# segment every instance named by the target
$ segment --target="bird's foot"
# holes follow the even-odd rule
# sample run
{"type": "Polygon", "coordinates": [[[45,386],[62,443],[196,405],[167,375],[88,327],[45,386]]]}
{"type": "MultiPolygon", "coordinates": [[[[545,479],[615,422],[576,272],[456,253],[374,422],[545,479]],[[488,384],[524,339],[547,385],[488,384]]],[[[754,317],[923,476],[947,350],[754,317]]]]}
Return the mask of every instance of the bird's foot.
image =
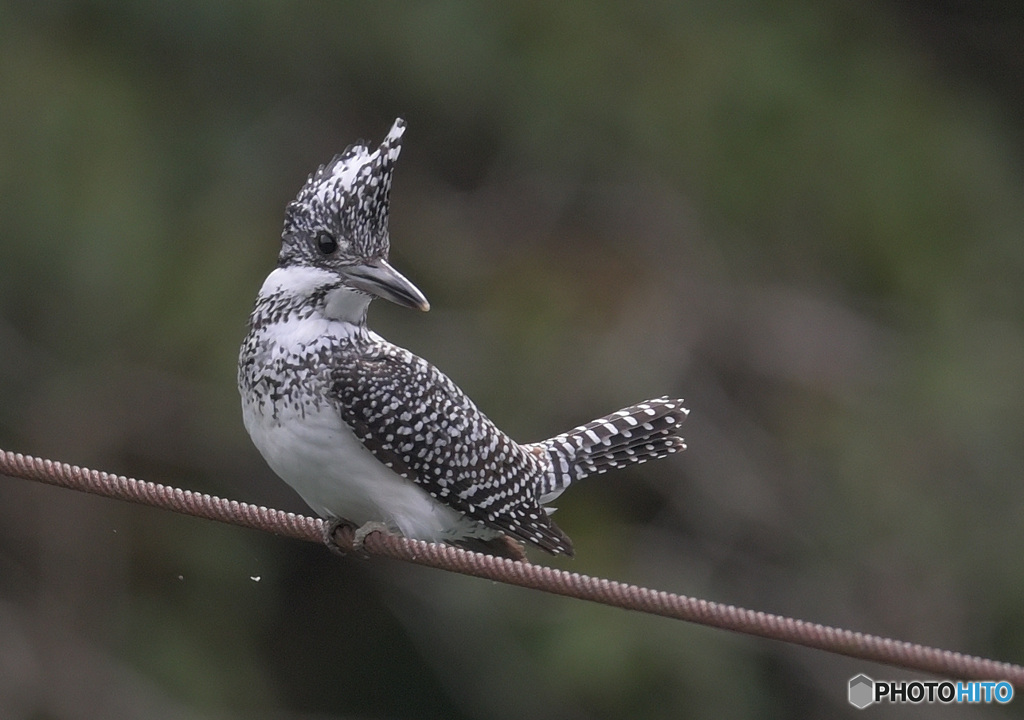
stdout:
{"type": "Polygon", "coordinates": [[[386,535],[391,533],[391,530],[385,523],[376,521],[371,521],[364,524],[356,529],[353,538],[353,551],[365,556],[367,555],[364,545],[366,539],[371,533],[379,532],[386,535]]]}
{"type": "Polygon", "coordinates": [[[334,553],[344,557],[350,554],[351,550],[346,549],[340,545],[336,537],[336,533],[339,529],[343,528],[347,529],[349,533],[354,533],[356,529],[355,524],[342,518],[328,518],[322,524],[322,535],[324,544],[334,553]]]}
{"type": "Polygon", "coordinates": [[[371,534],[377,532],[388,534],[392,532],[390,527],[383,522],[371,521],[359,526],[342,518],[331,518],[324,521],[322,525],[322,535],[324,544],[333,552],[344,557],[355,555],[364,558],[368,558],[369,554],[364,547],[365,540],[371,534]],[[346,536],[339,542],[336,532],[343,529],[346,536]],[[351,541],[347,541],[347,537],[351,537],[351,541]]]}

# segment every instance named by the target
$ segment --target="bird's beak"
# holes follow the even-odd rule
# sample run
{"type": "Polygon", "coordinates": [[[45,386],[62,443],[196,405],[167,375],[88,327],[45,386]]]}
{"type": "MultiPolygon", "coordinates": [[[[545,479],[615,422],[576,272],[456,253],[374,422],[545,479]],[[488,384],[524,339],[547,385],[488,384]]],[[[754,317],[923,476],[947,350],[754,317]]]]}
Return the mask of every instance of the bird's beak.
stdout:
{"type": "Polygon", "coordinates": [[[376,258],[361,264],[341,268],[340,271],[349,285],[357,289],[391,301],[402,306],[426,311],[430,308],[429,303],[420,290],[382,258],[376,258]]]}

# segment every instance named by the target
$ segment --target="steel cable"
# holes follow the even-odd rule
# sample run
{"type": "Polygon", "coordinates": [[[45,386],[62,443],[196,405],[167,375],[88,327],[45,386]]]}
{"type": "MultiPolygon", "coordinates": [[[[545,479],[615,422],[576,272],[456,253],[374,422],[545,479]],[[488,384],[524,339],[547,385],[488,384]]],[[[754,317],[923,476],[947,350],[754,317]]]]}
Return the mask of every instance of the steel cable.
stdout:
{"type": "MultiPolygon", "coordinates": [[[[1024,666],[867,634],[556,569],[550,567],[496,557],[374,531],[366,537],[361,550],[372,556],[386,557],[573,598],[806,646],[842,655],[952,678],[1010,681],[1017,688],[1024,687],[1024,666]]],[[[182,513],[313,542],[324,542],[324,522],[319,519],[290,513],[21,454],[0,450],[0,473],[182,513]]],[[[335,531],[335,543],[343,549],[352,550],[352,531],[343,527],[335,531]]]]}

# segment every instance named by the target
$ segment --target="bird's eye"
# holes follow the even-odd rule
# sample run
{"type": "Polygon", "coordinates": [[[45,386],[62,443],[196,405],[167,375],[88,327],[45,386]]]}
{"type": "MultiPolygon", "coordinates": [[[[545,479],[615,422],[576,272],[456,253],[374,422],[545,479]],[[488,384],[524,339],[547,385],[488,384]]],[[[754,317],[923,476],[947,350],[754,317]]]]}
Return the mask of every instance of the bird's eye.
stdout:
{"type": "Polygon", "coordinates": [[[316,234],[316,241],[319,251],[324,255],[332,255],[338,248],[338,244],[335,238],[329,233],[325,231],[322,231],[316,234]]]}

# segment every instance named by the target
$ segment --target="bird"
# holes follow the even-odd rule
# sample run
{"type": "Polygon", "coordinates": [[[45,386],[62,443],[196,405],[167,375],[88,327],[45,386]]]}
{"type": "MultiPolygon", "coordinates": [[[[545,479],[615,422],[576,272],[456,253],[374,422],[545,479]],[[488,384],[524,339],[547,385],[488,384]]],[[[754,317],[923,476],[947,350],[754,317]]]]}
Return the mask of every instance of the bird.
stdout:
{"type": "Polygon", "coordinates": [[[419,356],[382,338],[367,326],[367,310],[373,298],[383,298],[404,307],[426,311],[431,307],[423,293],[389,263],[390,239],[388,227],[391,179],[407,124],[399,117],[377,148],[360,139],[311,174],[286,210],[277,264],[260,288],[238,356],[238,381],[244,426],[269,467],[333,528],[341,522],[357,528],[356,541],[378,528],[410,538],[449,544],[518,560],[525,559],[526,543],[553,554],[574,555],[572,540],[551,520],[551,504],[570,484],[584,477],[675,453],[687,447],[678,430],[688,413],[682,400],[662,397],[638,403],[540,442],[520,444],[501,431],[448,376],[419,356]]]}

